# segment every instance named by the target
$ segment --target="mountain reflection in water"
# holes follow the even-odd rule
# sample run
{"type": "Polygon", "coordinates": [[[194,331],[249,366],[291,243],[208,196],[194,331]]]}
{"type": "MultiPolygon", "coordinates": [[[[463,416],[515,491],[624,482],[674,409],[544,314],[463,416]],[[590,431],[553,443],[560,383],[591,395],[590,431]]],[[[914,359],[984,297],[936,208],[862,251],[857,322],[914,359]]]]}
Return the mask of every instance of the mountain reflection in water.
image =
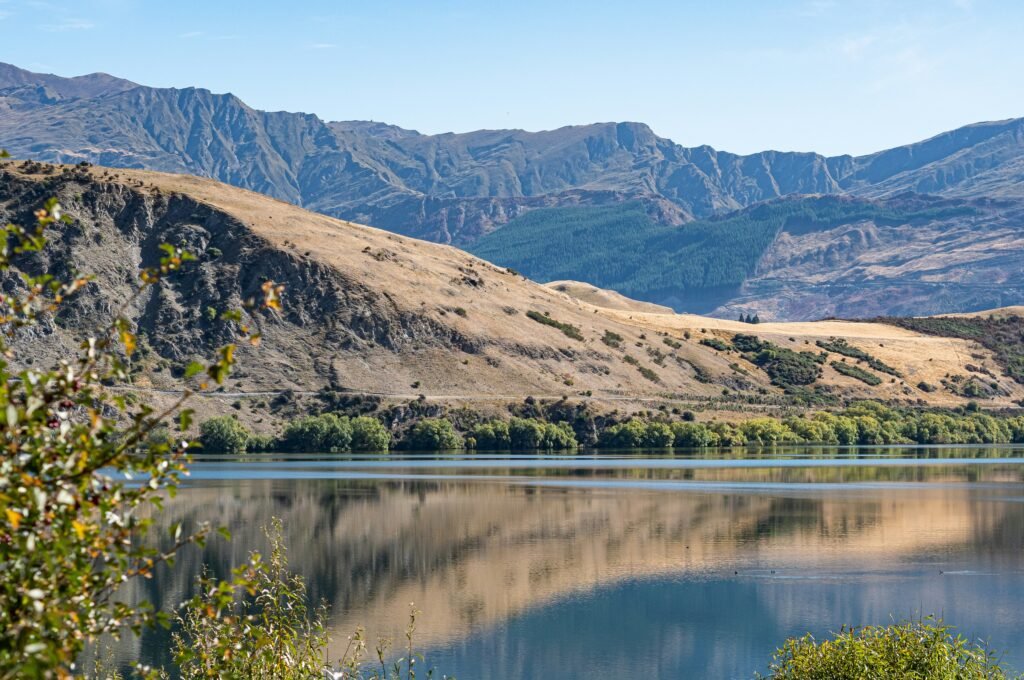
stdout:
{"type": "MultiPolygon", "coordinates": [[[[384,458],[199,460],[188,484],[157,518],[158,528],[207,520],[230,528],[233,538],[190,552],[135,594],[167,607],[185,598],[204,562],[223,575],[252,549],[266,547],[261,529],[273,516],[283,519],[292,568],[305,576],[312,598],[329,602],[336,654],[355,627],[399,637],[411,601],[423,612],[416,639],[439,669],[462,678],[567,677],[640,673],[648,677],[750,677],[787,635],[930,613],[942,614],[969,636],[984,636],[1016,666],[1024,666],[1020,611],[1024,602],[1024,468],[1019,449],[993,447],[976,449],[922,449],[883,453],[793,450],[790,455],[738,460],[687,458],[384,458]]],[[[166,633],[153,632],[118,649],[120,656],[168,663],[166,633]]]]}

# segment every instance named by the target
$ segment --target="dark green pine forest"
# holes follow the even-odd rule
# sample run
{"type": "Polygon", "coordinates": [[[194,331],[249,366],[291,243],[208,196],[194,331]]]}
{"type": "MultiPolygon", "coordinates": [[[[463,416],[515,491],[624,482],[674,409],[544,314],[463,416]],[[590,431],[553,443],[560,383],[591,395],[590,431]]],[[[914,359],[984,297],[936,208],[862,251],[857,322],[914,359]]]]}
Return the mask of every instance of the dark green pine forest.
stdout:
{"type": "Polygon", "coordinates": [[[817,196],[775,200],[725,215],[676,226],[661,225],[650,218],[639,201],[610,206],[552,208],[532,211],[480,239],[468,249],[474,254],[539,281],[580,280],[642,300],[711,301],[738,288],[753,273],[761,257],[783,230],[796,234],[826,229],[866,219],[878,224],[902,224],[948,218],[973,212],[971,207],[960,205],[930,205],[907,201],[878,202],[838,196],[817,196]]]}

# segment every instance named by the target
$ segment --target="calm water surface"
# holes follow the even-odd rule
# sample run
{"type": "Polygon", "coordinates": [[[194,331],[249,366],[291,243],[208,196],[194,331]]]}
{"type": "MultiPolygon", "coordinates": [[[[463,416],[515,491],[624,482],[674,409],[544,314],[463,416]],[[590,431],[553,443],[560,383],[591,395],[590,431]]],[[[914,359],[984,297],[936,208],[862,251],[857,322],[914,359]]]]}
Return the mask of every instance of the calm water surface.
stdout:
{"type": "MultiPolygon", "coordinates": [[[[169,502],[160,524],[206,520],[230,527],[234,540],[215,542],[180,559],[177,568],[144,585],[146,597],[166,606],[183,599],[204,562],[222,574],[265,543],[259,529],[275,516],[283,519],[293,568],[305,575],[313,597],[331,604],[330,628],[340,642],[359,624],[370,633],[399,636],[410,601],[423,611],[416,637],[432,666],[463,679],[560,677],[748,678],[764,668],[774,648],[788,636],[929,614],[942,615],[968,637],[984,639],[1018,669],[1024,663],[1024,449],[993,448],[789,449],[763,454],[545,456],[254,458],[238,461],[197,459],[186,489],[169,502]]],[[[118,651],[124,656],[167,663],[167,637],[154,632],[118,651]]]]}

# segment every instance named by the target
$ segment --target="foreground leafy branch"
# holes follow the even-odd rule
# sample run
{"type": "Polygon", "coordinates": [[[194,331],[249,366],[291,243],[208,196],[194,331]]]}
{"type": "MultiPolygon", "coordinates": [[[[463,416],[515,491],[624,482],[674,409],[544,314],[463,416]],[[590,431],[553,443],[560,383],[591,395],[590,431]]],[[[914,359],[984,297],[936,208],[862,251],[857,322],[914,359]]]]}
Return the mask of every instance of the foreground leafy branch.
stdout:
{"type": "MultiPolygon", "coordinates": [[[[268,560],[257,552],[251,553],[247,563],[235,569],[230,580],[218,580],[205,573],[198,580],[198,594],[182,605],[178,620],[181,629],[173,636],[175,658],[183,680],[322,680],[414,680],[424,658],[414,651],[414,640],[418,612],[412,604],[405,634],[405,655],[391,659],[392,641],[387,638],[378,638],[371,655],[363,630],[358,628],[350,638],[341,658],[332,663],[328,658],[327,609],[325,603],[311,610],[307,604],[307,589],[302,577],[289,572],[281,521],[275,518],[270,527],[264,529],[271,547],[268,560]]],[[[427,670],[424,677],[433,678],[433,670],[427,670]]]]}
{"type": "Polygon", "coordinates": [[[307,610],[305,585],[301,577],[288,572],[280,520],[274,520],[274,525],[266,532],[271,543],[270,559],[265,561],[259,553],[252,553],[248,563],[234,570],[232,581],[218,581],[206,574],[199,578],[197,595],[184,605],[180,616],[181,632],[174,635],[175,657],[183,679],[220,678],[235,679],[322,678],[328,639],[325,630],[326,609],[322,606],[311,612],[307,610]]]}
{"type": "MultiPolygon", "coordinates": [[[[190,543],[203,543],[212,529],[204,524],[188,532],[174,527],[170,547],[159,551],[144,540],[150,526],[149,509],[159,509],[165,493],[173,494],[188,458],[191,411],[182,407],[192,394],[190,390],[162,412],[145,405],[132,408],[103,386],[127,380],[124,360],[132,356],[137,341],[125,314],[144,292],[180,270],[193,257],[166,244],[157,265],[142,270],[136,291],[114,313],[112,322],[83,341],[77,356],[46,370],[14,367],[34,363],[18,356],[16,344],[27,335],[25,329],[51,317],[62,303],[91,279],[82,275],[63,282],[48,274],[33,276],[18,271],[17,265],[45,248],[47,230],[60,229],[66,220],[54,199],[36,213],[36,225],[28,229],[10,223],[0,231],[0,273],[10,283],[0,295],[0,444],[4,449],[0,464],[0,678],[67,678],[75,672],[75,661],[86,645],[103,635],[116,636],[154,624],[168,624],[167,616],[147,603],[128,603],[119,596],[133,579],[150,578],[158,564],[171,562],[176,552],[190,543]],[[178,438],[167,440],[150,436],[164,428],[172,417],[177,419],[178,438]]],[[[206,374],[200,389],[223,382],[234,362],[235,344],[223,346],[212,363],[190,367],[188,375],[206,374]]],[[[248,308],[277,309],[281,288],[268,281],[259,303],[249,302],[248,308]]],[[[250,343],[259,341],[244,323],[241,311],[225,316],[250,343]]]]}

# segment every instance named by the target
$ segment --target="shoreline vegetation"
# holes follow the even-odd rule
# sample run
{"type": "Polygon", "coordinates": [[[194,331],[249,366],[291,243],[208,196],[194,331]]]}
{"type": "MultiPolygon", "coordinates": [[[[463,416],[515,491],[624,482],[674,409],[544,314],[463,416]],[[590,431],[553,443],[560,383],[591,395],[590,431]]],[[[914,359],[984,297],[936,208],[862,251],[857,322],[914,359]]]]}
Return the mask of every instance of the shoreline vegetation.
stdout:
{"type": "Polygon", "coordinates": [[[1011,444],[1024,442],[1024,415],[991,414],[972,403],[956,409],[917,410],[896,408],[872,401],[857,402],[844,409],[784,417],[760,417],[734,422],[713,420],[698,423],[691,411],[672,415],[660,412],[622,418],[593,413],[584,405],[572,405],[565,401],[541,405],[529,399],[512,409],[517,412],[529,411],[534,415],[488,418],[464,408],[445,415],[417,418],[390,428],[379,419],[368,415],[352,417],[331,412],[306,416],[290,422],[277,436],[254,434],[232,415],[213,418],[201,423],[199,440],[205,454],[387,452],[393,450],[424,451],[573,452],[583,449],[716,449],[803,444],[834,446],[1011,444]]]}

